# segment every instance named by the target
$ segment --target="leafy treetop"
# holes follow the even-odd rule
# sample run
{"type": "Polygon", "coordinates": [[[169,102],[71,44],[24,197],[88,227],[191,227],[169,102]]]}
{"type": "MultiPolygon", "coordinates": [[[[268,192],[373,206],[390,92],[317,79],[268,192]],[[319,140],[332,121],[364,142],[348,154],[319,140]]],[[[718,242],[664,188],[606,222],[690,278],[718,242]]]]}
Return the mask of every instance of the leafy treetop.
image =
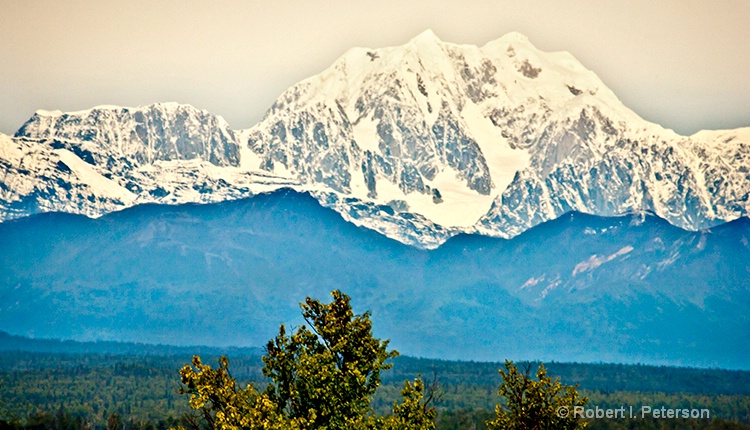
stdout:
{"type": "Polygon", "coordinates": [[[331,293],[333,301],[327,304],[308,298],[301,306],[307,324],[300,327],[291,335],[287,335],[285,327],[281,325],[278,336],[267,344],[263,372],[271,381],[262,393],[251,384],[240,390],[228,371],[228,358],[221,357],[217,370],[203,364],[198,356],[194,357],[192,366],[185,366],[180,372],[185,387],[181,393],[191,395],[190,406],[200,412],[200,417],[194,421],[194,427],[225,430],[246,429],[329,429],[333,430],[386,429],[422,430],[434,428],[435,410],[424,398],[425,386],[419,378],[412,383],[406,381],[402,392],[403,400],[394,404],[392,414],[384,417],[374,417],[370,402],[380,382],[380,372],[391,367],[387,360],[396,357],[399,353],[387,349],[388,342],[374,338],[371,331],[372,326],[369,313],[354,315],[348,296],[336,290],[331,293]]]}

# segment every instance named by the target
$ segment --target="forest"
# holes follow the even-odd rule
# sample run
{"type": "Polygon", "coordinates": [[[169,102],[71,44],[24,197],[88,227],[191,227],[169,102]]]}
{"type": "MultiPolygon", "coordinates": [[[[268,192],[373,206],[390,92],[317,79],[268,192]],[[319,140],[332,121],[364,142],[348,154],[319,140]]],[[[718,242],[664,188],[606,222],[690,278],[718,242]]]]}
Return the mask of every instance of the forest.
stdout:
{"type": "MultiPolygon", "coordinates": [[[[186,396],[179,395],[180,381],[178,370],[192,359],[188,353],[157,355],[158,347],[145,354],[123,354],[86,352],[68,353],[21,351],[0,351],[0,411],[6,428],[63,429],[93,428],[134,429],[164,429],[176,426],[190,411],[186,396]]],[[[587,428],[596,429],[642,428],[663,429],[693,428],[750,429],[750,372],[738,371],[613,364],[554,363],[544,363],[551,374],[566,384],[578,384],[580,393],[589,398],[588,406],[606,408],[647,405],[674,408],[709,408],[712,420],[608,420],[590,419],[587,428]]],[[[435,402],[437,412],[436,429],[483,429],[486,421],[494,417],[494,407],[500,400],[497,391],[501,381],[498,371],[504,364],[466,361],[449,361],[397,356],[392,369],[383,373],[382,382],[371,404],[377,413],[385,413],[399,395],[404,381],[421,375],[428,384],[435,380],[440,394],[435,402]]],[[[263,383],[261,355],[237,355],[229,357],[232,374],[240,382],[263,383]]],[[[203,361],[215,364],[219,356],[205,356],[203,361]]],[[[518,363],[535,367],[538,363],[518,363]]]]}
{"type": "Polygon", "coordinates": [[[170,429],[206,430],[252,428],[277,429],[379,429],[390,430],[538,428],[646,429],[750,429],[750,371],[598,363],[480,362],[431,359],[403,356],[372,335],[370,313],[354,314],[348,296],[334,289],[329,305],[309,297],[300,305],[306,323],[288,331],[282,323],[278,335],[263,348],[234,348],[180,347],[109,342],[80,342],[30,339],[0,332],[0,429],[102,429],[113,430],[170,429]],[[613,418],[560,415],[559,410],[583,409],[700,409],[710,412],[709,417],[660,419],[657,415],[613,418]]]}

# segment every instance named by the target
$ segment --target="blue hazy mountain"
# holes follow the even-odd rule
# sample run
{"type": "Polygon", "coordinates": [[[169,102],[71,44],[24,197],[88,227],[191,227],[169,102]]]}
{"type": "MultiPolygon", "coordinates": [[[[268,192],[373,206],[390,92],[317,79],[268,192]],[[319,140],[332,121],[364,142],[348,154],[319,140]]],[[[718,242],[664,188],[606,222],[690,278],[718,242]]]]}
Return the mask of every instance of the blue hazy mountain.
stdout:
{"type": "Polygon", "coordinates": [[[745,218],[700,232],[688,232],[645,213],[610,218],[571,213],[535,227],[510,240],[459,234],[432,252],[411,247],[347,222],[307,194],[283,190],[246,199],[207,205],[142,205],[94,219],[64,213],[46,213],[0,224],[0,330],[33,337],[129,341],[178,345],[259,346],[276,334],[280,323],[301,324],[298,305],[307,295],[327,300],[329,290],[340,289],[351,296],[356,312],[372,311],[377,336],[392,339],[392,347],[412,356],[499,361],[506,358],[569,361],[607,361],[750,368],[750,221],[745,218]]]}

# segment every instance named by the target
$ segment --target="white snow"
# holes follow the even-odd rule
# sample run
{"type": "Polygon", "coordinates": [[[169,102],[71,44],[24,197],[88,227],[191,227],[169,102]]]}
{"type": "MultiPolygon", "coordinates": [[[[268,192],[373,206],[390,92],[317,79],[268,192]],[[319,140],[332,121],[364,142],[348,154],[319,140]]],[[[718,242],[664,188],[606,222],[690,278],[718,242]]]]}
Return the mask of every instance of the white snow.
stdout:
{"type": "Polygon", "coordinates": [[[459,172],[447,166],[437,174],[434,180],[428,182],[432,188],[438,189],[444,202],[437,204],[433,203],[432,196],[425,196],[419,193],[420,198],[411,198],[410,205],[414,211],[422,214],[435,223],[449,227],[469,227],[475,224],[491,207],[494,197],[490,195],[482,195],[470,189],[464,180],[459,178],[459,172]]]}
{"type": "Polygon", "coordinates": [[[24,152],[20,145],[10,137],[4,134],[0,134],[0,160],[4,160],[8,161],[12,165],[19,165],[24,152]]]}
{"type": "Polygon", "coordinates": [[[385,178],[378,178],[376,187],[377,193],[376,204],[386,204],[395,200],[401,200],[407,203],[409,212],[424,215],[428,220],[445,227],[472,227],[490,208],[493,201],[493,196],[484,196],[469,188],[464,180],[460,178],[458,171],[446,166],[432,181],[425,181],[430,187],[439,191],[443,203],[434,203],[432,194],[424,194],[417,192],[404,193],[399,187],[385,178]]]}
{"type": "Polygon", "coordinates": [[[479,146],[484,156],[490,172],[496,195],[500,195],[512,181],[517,172],[526,168],[530,165],[530,155],[527,150],[519,149],[513,149],[492,122],[483,115],[479,107],[471,101],[467,100],[462,111],[461,115],[474,139],[479,146]]]}
{"type": "Polygon", "coordinates": [[[79,111],[63,112],[59,110],[54,110],[50,111],[41,109],[36,111],[36,114],[43,116],[54,117],[58,117],[64,114],[72,116],[85,116],[89,114],[95,110],[119,110],[124,108],[122,106],[112,105],[108,105],[98,105],[91,108],[80,110],[79,111]]]}
{"type": "Polygon", "coordinates": [[[380,154],[379,143],[379,136],[377,132],[377,122],[368,117],[362,117],[358,123],[352,125],[352,131],[354,139],[359,147],[364,151],[370,151],[374,154],[380,154]]]}
{"type": "Polygon", "coordinates": [[[702,130],[690,136],[691,139],[707,143],[722,142],[729,140],[731,142],[732,140],[750,143],[750,127],[743,127],[743,128],[724,130],[702,130]]]}
{"type": "Polygon", "coordinates": [[[114,181],[105,177],[95,170],[95,168],[78,157],[67,149],[57,149],[52,152],[57,154],[62,162],[66,164],[80,181],[90,187],[95,195],[102,197],[115,199],[127,204],[135,200],[136,195],[131,192],[114,181]]]}
{"type": "Polygon", "coordinates": [[[278,176],[287,178],[291,178],[295,176],[283,163],[276,161],[278,162],[274,162],[273,173],[278,176]]]}
{"type": "Polygon", "coordinates": [[[615,253],[608,256],[603,256],[593,255],[587,260],[579,263],[575,266],[571,276],[576,276],[577,274],[592,270],[604,264],[613,260],[618,257],[625,255],[631,252],[634,248],[628,245],[619,250],[615,253]]]}
{"type": "Polygon", "coordinates": [[[51,111],[40,109],[35,112],[38,116],[55,117],[62,116],[63,112],[59,110],[53,110],[51,111]]]}
{"type": "Polygon", "coordinates": [[[349,186],[351,191],[350,192],[351,196],[358,198],[362,200],[370,200],[367,198],[368,190],[363,173],[358,169],[354,168],[350,173],[351,174],[349,186]]]}
{"type": "Polygon", "coordinates": [[[241,139],[238,143],[240,150],[240,167],[242,170],[251,171],[259,170],[262,161],[260,157],[248,146],[245,139],[241,139]]]}

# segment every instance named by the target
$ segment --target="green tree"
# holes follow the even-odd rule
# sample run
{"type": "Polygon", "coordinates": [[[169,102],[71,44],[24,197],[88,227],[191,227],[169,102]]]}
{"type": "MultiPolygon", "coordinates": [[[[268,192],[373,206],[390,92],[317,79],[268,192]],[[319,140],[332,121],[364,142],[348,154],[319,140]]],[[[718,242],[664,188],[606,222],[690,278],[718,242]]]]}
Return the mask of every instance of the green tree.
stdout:
{"type": "Polygon", "coordinates": [[[287,336],[283,324],[278,336],[266,345],[267,354],[263,357],[264,375],[274,381],[265,392],[279,408],[278,412],[314,428],[326,425],[332,428],[345,428],[369,412],[370,399],[380,384],[380,372],[392,366],[385,361],[398,355],[395,351],[387,352],[387,342],[372,337],[370,314],[354,315],[349,297],[338,291],[332,291],[333,303],[325,304],[309,298],[301,305],[305,320],[310,327],[303,325],[292,336],[287,336]]]}
{"type": "Polygon", "coordinates": [[[287,422],[276,412],[277,408],[266,395],[258,392],[252,383],[243,388],[238,388],[236,381],[231,375],[228,368],[229,364],[227,357],[223,356],[219,359],[219,367],[215,369],[203,364],[199,356],[193,356],[192,366],[187,365],[180,370],[181,378],[185,387],[180,390],[182,394],[190,394],[189,406],[199,412],[199,416],[185,416],[185,422],[194,429],[206,428],[211,429],[253,429],[257,428],[278,429],[290,429],[301,428],[297,423],[287,422]]]}
{"type": "Polygon", "coordinates": [[[14,413],[9,412],[3,399],[2,393],[3,393],[2,385],[0,382],[0,429],[13,428],[19,426],[20,422],[18,418],[14,413]]]}
{"type": "Polygon", "coordinates": [[[374,417],[370,402],[381,381],[380,373],[393,365],[386,361],[399,355],[387,349],[388,342],[373,338],[369,311],[357,316],[352,310],[349,297],[337,290],[331,293],[333,301],[327,305],[309,297],[301,306],[307,325],[302,325],[292,335],[287,334],[285,326],[281,325],[279,335],[267,344],[263,372],[271,381],[263,392],[258,391],[251,383],[241,390],[229,373],[227,357],[221,357],[217,370],[203,364],[198,356],[193,358],[193,366],[185,366],[180,373],[185,387],[181,393],[191,395],[190,407],[200,412],[200,422],[194,421],[194,425],[216,429],[329,429],[333,430],[366,429],[434,429],[435,410],[425,399],[425,387],[420,379],[405,383],[402,402],[394,404],[392,416],[374,417]]]}
{"type": "Polygon", "coordinates": [[[107,430],[122,430],[123,426],[123,424],[121,416],[117,413],[112,413],[107,420],[107,430]]]}
{"type": "Polygon", "coordinates": [[[413,383],[405,381],[404,388],[401,393],[403,400],[400,404],[393,405],[393,415],[382,419],[379,424],[381,428],[397,430],[417,430],[434,429],[435,425],[436,412],[435,408],[431,406],[432,393],[427,394],[427,400],[425,400],[425,387],[423,382],[419,377],[413,383]]]}
{"type": "Polygon", "coordinates": [[[536,373],[536,380],[530,377],[530,365],[527,366],[524,372],[519,371],[512,361],[505,360],[506,371],[499,369],[503,381],[498,394],[506,399],[506,405],[497,404],[496,409],[496,419],[487,423],[488,429],[517,430],[571,430],[584,428],[586,424],[574,414],[575,408],[584,406],[588,399],[584,397],[580,397],[575,387],[563,385],[558,378],[551,379],[542,363],[536,373]]]}

